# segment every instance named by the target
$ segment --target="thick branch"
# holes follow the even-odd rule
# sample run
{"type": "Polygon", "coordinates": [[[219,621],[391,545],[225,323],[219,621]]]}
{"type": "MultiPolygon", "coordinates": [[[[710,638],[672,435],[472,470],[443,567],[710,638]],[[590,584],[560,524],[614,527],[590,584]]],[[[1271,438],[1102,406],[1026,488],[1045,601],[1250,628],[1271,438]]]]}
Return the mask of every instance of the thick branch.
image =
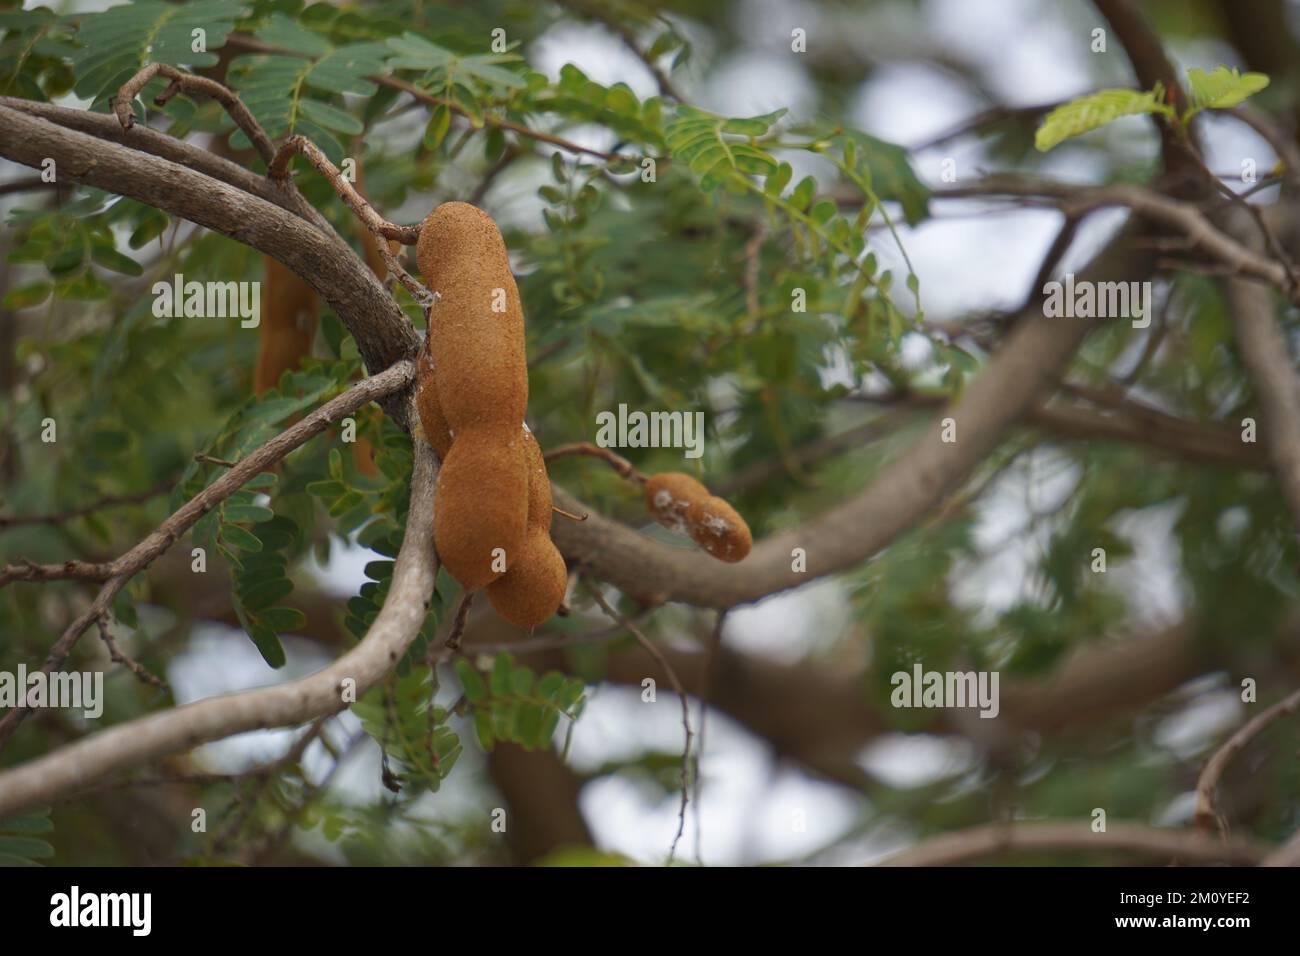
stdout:
{"type": "Polygon", "coordinates": [[[331,232],[321,231],[282,207],[173,162],[63,127],[6,106],[0,106],[0,156],[38,169],[46,158],[55,159],[60,180],[81,182],[135,199],[189,220],[275,257],[304,279],[321,295],[352,333],[368,369],[374,374],[413,354],[418,343],[414,329],[367,265],[331,232]]]}
{"type": "Polygon", "coordinates": [[[405,533],[385,603],[362,642],[348,654],[313,675],[283,684],[211,698],[125,723],[74,743],[0,775],[0,817],[47,802],[72,789],[80,788],[109,774],[241,732],[298,724],[341,711],[375,685],[396,664],[424,623],[438,565],[431,535],[437,466],[432,451],[423,442],[416,442],[410,506],[405,533]]]}
{"type": "Polygon", "coordinates": [[[1296,526],[1300,528],[1300,391],[1287,339],[1275,317],[1273,296],[1267,289],[1239,280],[1228,280],[1224,286],[1224,292],[1233,321],[1242,357],[1255,389],[1261,412],[1261,428],[1283,494],[1296,526]]]}
{"type": "MultiPolygon", "coordinates": [[[[1093,326],[1085,320],[1047,318],[1034,309],[1024,311],[1002,350],[995,355],[983,373],[945,413],[956,422],[956,442],[942,441],[943,423],[936,420],[899,459],[882,471],[875,482],[857,496],[813,521],[760,542],[744,561],[725,565],[699,553],[669,547],[593,513],[587,522],[554,522],[551,533],[564,554],[600,577],[647,604],[677,601],[718,608],[742,604],[854,566],[882,549],[955,490],[1001,441],[1007,429],[1022,417],[1059,373],[1093,326]],[[792,550],[806,550],[807,572],[792,571],[792,550]]],[[[1147,250],[1135,248],[1133,231],[1126,230],[1084,270],[1082,278],[1091,281],[1136,281],[1146,277],[1152,258],[1147,250]]],[[[557,504],[568,511],[591,511],[571,496],[557,489],[557,504]]]]}

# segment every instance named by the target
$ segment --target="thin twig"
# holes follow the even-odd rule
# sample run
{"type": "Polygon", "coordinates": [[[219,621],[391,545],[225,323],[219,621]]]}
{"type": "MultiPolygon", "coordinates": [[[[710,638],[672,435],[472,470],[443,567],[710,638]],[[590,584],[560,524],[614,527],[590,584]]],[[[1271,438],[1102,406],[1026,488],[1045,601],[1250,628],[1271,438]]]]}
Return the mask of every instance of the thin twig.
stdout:
{"type": "Polygon", "coordinates": [[[1226,821],[1216,810],[1214,804],[1214,793],[1218,782],[1230,761],[1258,735],[1282,717],[1295,713],[1300,709],[1300,689],[1253,718],[1231,736],[1210,758],[1199,777],[1196,789],[1195,823],[1203,829],[1209,829],[1213,824],[1221,832],[1226,832],[1226,821]]]}
{"type": "Polygon", "coordinates": [[[168,684],[132,658],[121,651],[111,634],[109,626],[109,614],[106,610],[97,620],[100,635],[109,651],[111,660],[124,666],[134,674],[141,682],[165,691],[169,690],[168,684]]]}
{"type": "Polygon", "coordinates": [[[635,468],[630,462],[611,450],[589,443],[584,442],[558,446],[545,453],[544,457],[547,462],[561,458],[583,456],[596,458],[605,462],[622,478],[644,485],[647,478],[635,468]]]}
{"type": "Polygon", "coordinates": [[[715,666],[721,644],[723,628],[728,611],[720,610],[717,615],[707,648],[703,679],[700,694],[700,721],[694,760],[694,809],[696,826],[695,833],[695,848],[697,865],[703,865],[702,850],[702,801],[701,797],[702,779],[700,764],[704,750],[710,698],[715,671],[715,666]]]}
{"type": "Polygon", "coordinates": [[[256,119],[233,91],[218,81],[191,74],[171,66],[159,63],[152,63],[144,67],[120,87],[112,102],[112,108],[123,128],[130,130],[136,122],[132,104],[134,99],[148,82],[159,74],[172,81],[165,90],[154,99],[155,105],[162,106],[178,92],[215,99],[222,105],[253,145],[264,162],[270,163],[275,153],[271,140],[256,119]]]}
{"type": "Polygon", "coordinates": [[[178,479],[173,477],[164,480],[153,487],[145,490],[126,494],[104,496],[90,504],[61,512],[29,516],[0,516],[0,530],[8,528],[38,524],[61,524],[106,508],[124,505],[139,504],[168,491],[175,485],[178,479]]]}
{"type": "Polygon", "coordinates": [[[402,226],[385,221],[353,187],[338,169],[311,140],[301,135],[293,135],[282,144],[269,165],[268,175],[272,180],[287,180],[289,163],[294,155],[301,155],[308,159],[325,178],[358,218],[376,237],[376,249],[388,268],[389,273],[397,278],[426,311],[433,303],[433,294],[407,272],[388,246],[387,239],[395,239],[409,246],[418,240],[420,226],[402,226]]]}
{"type": "Polygon", "coordinates": [[[466,621],[475,595],[475,591],[466,591],[460,601],[444,645],[448,649],[452,651],[459,650],[464,633],[466,621]]]}
{"type": "Polygon", "coordinates": [[[598,586],[593,586],[590,590],[596,602],[608,616],[630,632],[664,671],[680,700],[685,740],[680,772],[681,796],[678,819],[678,827],[667,858],[670,865],[673,861],[678,843],[683,835],[690,790],[689,781],[693,735],[690,723],[689,702],[686,690],[666,657],[634,624],[610,605],[601,593],[598,586]]]}

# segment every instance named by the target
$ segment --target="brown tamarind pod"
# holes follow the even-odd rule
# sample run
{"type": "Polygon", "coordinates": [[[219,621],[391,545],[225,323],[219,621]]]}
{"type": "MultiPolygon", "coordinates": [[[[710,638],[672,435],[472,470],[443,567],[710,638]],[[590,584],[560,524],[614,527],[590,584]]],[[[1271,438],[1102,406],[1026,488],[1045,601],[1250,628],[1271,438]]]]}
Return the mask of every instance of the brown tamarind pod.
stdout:
{"type": "Polygon", "coordinates": [[[439,297],[430,314],[428,342],[437,377],[437,392],[445,418],[456,435],[475,424],[509,423],[517,430],[526,415],[528,384],[523,312],[504,241],[494,221],[483,211],[465,202],[449,202],[436,207],[422,226],[417,245],[417,261],[427,284],[439,297]]]}
{"type": "Polygon", "coordinates": [[[502,617],[522,628],[531,630],[551,617],[562,602],[567,588],[567,569],[563,558],[550,537],[552,497],[544,456],[534,436],[524,427],[524,450],[528,476],[528,508],[526,536],[518,559],[511,563],[505,575],[489,584],[486,589],[490,603],[502,617]]]}
{"type": "Polygon", "coordinates": [[[452,444],[450,430],[442,411],[436,388],[435,374],[432,361],[426,346],[421,348],[417,357],[416,392],[416,401],[422,429],[426,440],[434,449],[440,460],[445,460],[452,444]]]}
{"type": "Polygon", "coordinates": [[[437,483],[434,534],[438,555],[450,574],[469,590],[479,589],[504,574],[512,564],[520,560],[527,529],[528,473],[525,461],[523,431],[518,421],[508,425],[481,424],[458,431],[442,464],[437,483]]]}
{"type": "Polygon", "coordinates": [[[531,630],[550,618],[563,600],[567,587],[567,569],[563,558],[548,534],[544,532],[526,537],[519,556],[506,575],[490,583],[485,590],[493,607],[503,618],[526,630],[531,630]]]}
{"type": "Polygon", "coordinates": [[[729,503],[720,497],[710,495],[704,500],[693,503],[687,512],[687,522],[692,540],[705,551],[717,559],[733,563],[743,560],[752,548],[752,536],[747,524],[729,503]]]}
{"type": "Polygon", "coordinates": [[[263,255],[264,277],[262,284],[261,319],[259,325],[259,352],[254,374],[254,389],[256,395],[276,386],[283,372],[297,368],[300,359],[310,353],[317,326],[320,307],[316,293],[307,282],[273,257],[263,255]]]}
{"type": "Polygon", "coordinates": [[[693,477],[684,473],[670,472],[649,476],[645,486],[645,505],[648,512],[661,524],[673,531],[687,535],[699,546],[713,557],[730,562],[741,561],[752,548],[752,535],[745,521],[727,501],[709,493],[706,487],[693,477]]]}

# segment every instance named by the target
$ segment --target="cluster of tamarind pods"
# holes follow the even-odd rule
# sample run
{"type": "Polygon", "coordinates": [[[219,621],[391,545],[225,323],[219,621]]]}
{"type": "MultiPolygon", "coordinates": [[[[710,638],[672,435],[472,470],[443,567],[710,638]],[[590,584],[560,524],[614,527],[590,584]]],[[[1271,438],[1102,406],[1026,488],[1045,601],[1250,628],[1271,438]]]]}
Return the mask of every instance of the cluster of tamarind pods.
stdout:
{"type": "MultiPolygon", "coordinates": [[[[483,210],[462,201],[439,205],[421,225],[416,251],[420,272],[437,297],[430,309],[427,337],[417,359],[416,400],[422,435],[440,459],[433,538],[442,565],[468,592],[483,589],[496,612],[515,625],[530,630],[551,617],[563,602],[567,586],[566,563],[551,538],[552,498],[544,454],[526,423],[528,384],[524,314],[504,241],[496,224],[483,210]]],[[[644,492],[646,511],[666,528],[688,535],[703,551],[720,560],[736,562],[748,555],[753,539],[740,514],[690,475],[671,471],[647,477],[644,492]]],[[[267,317],[283,312],[298,319],[279,323],[284,333],[278,340],[264,339],[257,377],[259,390],[308,351],[312,329],[302,328],[301,302],[270,303],[267,317]]],[[[285,283],[289,298],[295,287],[285,283]]]]}

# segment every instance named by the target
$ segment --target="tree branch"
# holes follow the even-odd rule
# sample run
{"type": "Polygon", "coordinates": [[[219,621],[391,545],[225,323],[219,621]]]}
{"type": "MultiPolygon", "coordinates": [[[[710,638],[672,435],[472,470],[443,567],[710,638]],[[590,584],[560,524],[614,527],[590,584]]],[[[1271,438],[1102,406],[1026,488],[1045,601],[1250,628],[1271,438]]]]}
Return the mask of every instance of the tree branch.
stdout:
{"type": "Polygon", "coordinates": [[[1093,852],[1120,851],[1193,864],[1255,865],[1264,858],[1270,848],[1257,842],[1239,838],[1223,839],[1192,830],[1165,829],[1124,822],[1111,822],[1103,833],[1093,832],[1087,821],[1040,820],[977,826],[932,837],[878,864],[884,866],[942,866],[960,864],[1006,853],[1045,852],[1093,852]]]}
{"type": "Polygon", "coordinates": [[[1223,818],[1214,810],[1214,793],[1219,780],[1230,761],[1258,735],[1278,720],[1300,710],[1300,689],[1286,698],[1254,717],[1230,737],[1212,756],[1204,768],[1197,782],[1195,819],[1198,826],[1207,829],[1216,824],[1221,831],[1226,829],[1223,818]]]}
{"type": "MultiPolygon", "coordinates": [[[[0,156],[38,169],[46,158],[54,158],[61,180],[81,182],[132,198],[191,221],[271,255],[307,281],[333,309],[352,334],[368,369],[374,374],[413,354],[419,342],[413,327],[366,264],[334,232],[318,229],[280,206],[175,162],[63,127],[11,107],[6,100],[0,106],[0,156]]],[[[387,410],[401,422],[404,405],[387,410]]]]}
{"type": "Polygon", "coordinates": [[[424,622],[438,566],[432,538],[436,462],[430,447],[416,441],[410,504],[405,533],[385,603],[360,644],[346,655],[312,675],[282,684],[216,697],[126,722],[0,774],[0,817],[49,801],[72,789],[81,788],[109,774],[241,732],[302,723],[342,711],[347,706],[343,692],[354,690],[356,699],[378,683],[403,655],[424,622]]]}
{"type": "MultiPolygon", "coordinates": [[[[187,502],[137,545],[111,563],[111,575],[89,608],[70,624],[53,646],[41,668],[47,674],[62,665],[83,633],[110,608],[114,599],[135,573],[146,567],[214,507],[260,473],[333,423],[373,400],[405,389],[414,377],[414,362],[404,361],[381,373],[360,382],[306,416],[280,434],[269,440],[218,477],[213,483],[187,502]]],[[[29,711],[24,705],[9,711],[0,722],[0,750],[4,747],[29,711]]]]}
{"type": "MultiPolygon", "coordinates": [[[[943,422],[935,421],[899,459],[884,469],[866,490],[815,520],[760,542],[745,560],[730,566],[695,552],[672,548],[593,513],[587,522],[555,522],[551,533],[564,555],[648,605],[676,601],[721,609],[742,604],[854,566],[886,546],[945,498],[999,444],[1007,429],[1025,414],[1049,383],[1055,380],[1093,326],[1089,321],[1046,318],[1039,310],[1025,310],[985,370],[944,413],[956,422],[957,441],[943,442],[943,422]],[[792,550],[805,549],[807,572],[792,571],[792,550]]],[[[1081,273],[1086,281],[1136,281],[1146,276],[1153,260],[1149,251],[1135,246],[1136,231],[1129,227],[1081,273]]],[[[554,492],[559,506],[570,511],[591,511],[559,488],[554,492]]]]}

